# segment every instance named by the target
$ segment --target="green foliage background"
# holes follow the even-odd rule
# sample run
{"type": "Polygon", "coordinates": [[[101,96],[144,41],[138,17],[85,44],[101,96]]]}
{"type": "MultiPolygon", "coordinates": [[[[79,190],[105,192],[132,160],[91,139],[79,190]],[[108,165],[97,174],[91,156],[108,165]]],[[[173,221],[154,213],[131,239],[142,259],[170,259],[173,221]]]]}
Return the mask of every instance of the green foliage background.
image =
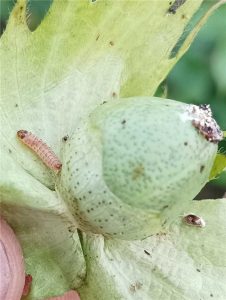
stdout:
{"type": "MultiPolygon", "coordinates": [[[[226,41],[226,4],[214,13],[199,33],[188,52],[183,57],[176,65],[159,89],[158,94],[164,89],[168,98],[195,104],[208,103],[210,104],[216,119],[223,130],[226,130],[226,41]]],[[[28,10],[28,23],[31,30],[35,30],[48,10],[52,0],[38,0],[40,1],[30,0],[28,10]]],[[[13,0],[0,0],[1,6],[1,32],[4,30],[9,14],[14,4],[13,0]]],[[[222,187],[226,192],[226,175],[225,173],[220,176],[221,177],[208,184],[222,187]]],[[[224,140],[219,147],[221,152],[226,152],[226,141],[224,140]]],[[[205,4],[208,5],[208,0],[205,4]]]]}
{"type": "MultiPolygon", "coordinates": [[[[225,5],[213,14],[201,30],[191,47],[170,73],[166,80],[166,84],[168,88],[168,97],[174,99],[188,103],[192,103],[197,104],[206,103],[210,104],[216,119],[222,129],[226,130],[226,30],[226,7],[225,5]]],[[[214,184],[222,186],[226,191],[226,177],[223,173],[218,180],[214,180],[214,184]]],[[[226,142],[225,140],[219,144],[220,152],[226,152],[226,142]]]]}

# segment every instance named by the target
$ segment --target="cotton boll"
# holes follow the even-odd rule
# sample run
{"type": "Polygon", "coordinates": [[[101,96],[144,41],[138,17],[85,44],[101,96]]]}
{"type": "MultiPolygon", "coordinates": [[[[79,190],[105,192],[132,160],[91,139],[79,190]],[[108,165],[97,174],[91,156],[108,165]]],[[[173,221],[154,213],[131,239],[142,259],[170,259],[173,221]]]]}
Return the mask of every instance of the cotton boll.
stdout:
{"type": "Polygon", "coordinates": [[[217,142],[222,139],[222,134],[218,126],[210,114],[210,109],[206,106],[200,107],[165,99],[137,97],[136,98],[122,99],[98,107],[91,115],[87,122],[81,122],[65,146],[63,166],[60,180],[57,188],[70,207],[82,230],[89,231],[123,239],[141,239],[161,230],[163,225],[162,212],[177,202],[183,203],[192,200],[208,180],[211,168],[217,152],[217,142]]]}

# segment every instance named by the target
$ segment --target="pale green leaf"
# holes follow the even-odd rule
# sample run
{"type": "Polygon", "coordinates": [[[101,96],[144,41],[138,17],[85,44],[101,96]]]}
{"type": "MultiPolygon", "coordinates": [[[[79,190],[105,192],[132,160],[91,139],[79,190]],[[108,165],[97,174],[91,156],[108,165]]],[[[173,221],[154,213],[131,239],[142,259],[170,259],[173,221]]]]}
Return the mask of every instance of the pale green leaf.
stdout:
{"type": "Polygon", "coordinates": [[[226,155],[219,153],[218,155],[217,153],[211,172],[209,178],[210,180],[216,178],[221,173],[226,170],[226,155]]]}
{"type": "Polygon", "coordinates": [[[136,241],[130,242],[108,239],[98,235],[84,235],[83,248],[86,255],[87,267],[87,275],[85,284],[79,289],[82,299],[86,299],[93,300],[97,299],[144,300],[169,300],[173,299],[177,300],[208,299],[215,298],[221,300],[225,300],[226,290],[226,253],[225,249],[226,239],[226,221],[225,217],[226,211],[226,203],[225,199],[215,200],[192,201],[187,208],[177,208],[180,213],[166,225],[166,230],[141,241],[136,241]],[[200,216],[205,220],[206,224],[205,228],[192,227],[182,222],[182,216],[191,213],[200,216]]]}
{"type": "Polygon", "coordinates": [[[2,151],[0,155],[4,155],[5,159],[1,161],[1,176],[0,187],[1,213],[3,216],[13,228],[22,245],[23,252],[25,258],[26,272],[32,275],[33,279],[32,287],[30,295],[30,299],[43,299],[47,295],[51,296],[61,294],[70,289],[75,288],[81,284],[81,280],[85,275],[85,263],[79,239],[77,233],[77,224],[71,215],[64,203],[55,191],[50,190],[29,174],[10,156],[2,151]]]}

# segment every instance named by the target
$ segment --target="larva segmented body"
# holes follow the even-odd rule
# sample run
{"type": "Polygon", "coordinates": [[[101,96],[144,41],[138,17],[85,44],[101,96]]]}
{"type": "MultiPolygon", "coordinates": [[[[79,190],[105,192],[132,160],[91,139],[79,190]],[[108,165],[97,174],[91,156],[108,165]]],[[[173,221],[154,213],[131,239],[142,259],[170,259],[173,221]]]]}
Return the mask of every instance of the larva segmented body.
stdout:
{"type": "Polygon", "coordinates": [[[46,166],[55,171],[59,171],[61,169],[62,165],[60,161],[50,147],[40,139],[32,133],[25,130],[19,130],[17,133],[18,138],[26,145],[38,155],[46,166]]]}

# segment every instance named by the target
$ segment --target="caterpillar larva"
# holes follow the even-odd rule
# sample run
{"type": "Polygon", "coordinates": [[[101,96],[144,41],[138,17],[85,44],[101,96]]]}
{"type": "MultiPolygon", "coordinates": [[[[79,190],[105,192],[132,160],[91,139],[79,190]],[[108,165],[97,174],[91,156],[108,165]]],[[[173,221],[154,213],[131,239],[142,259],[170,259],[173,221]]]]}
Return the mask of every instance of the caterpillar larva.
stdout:
{"type": "Polygon", "coordinates": [[[60,161],[56,155],[49,146],[36,136],[30,132],[29,132],[25,130],[19,130],[17,133],[18,138],[26,145],[38,155],[46,166],[53,170],[59,172],[57,171],[61,170],[62,165],[60,161]]]}

